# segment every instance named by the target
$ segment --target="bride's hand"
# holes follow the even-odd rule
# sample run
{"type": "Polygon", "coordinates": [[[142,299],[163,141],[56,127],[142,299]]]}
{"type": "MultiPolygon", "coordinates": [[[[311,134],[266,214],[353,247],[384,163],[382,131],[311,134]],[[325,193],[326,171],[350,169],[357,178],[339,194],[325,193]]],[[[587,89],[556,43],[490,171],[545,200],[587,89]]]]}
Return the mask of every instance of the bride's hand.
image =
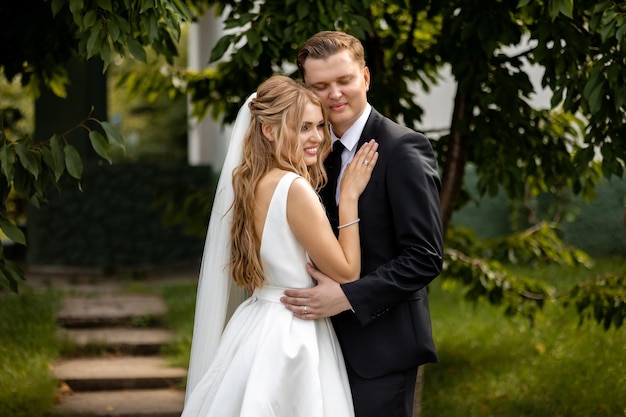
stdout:
{"type": "Polygon", "coordinates": [[[342,178],[340,186],[340,196],[358,198],[365,188],[371,176],[372,171],[378,159],[378,143],[373,139],[364,144],[356,153],[351,163],[347,165],[346,169],[342,178]]]}

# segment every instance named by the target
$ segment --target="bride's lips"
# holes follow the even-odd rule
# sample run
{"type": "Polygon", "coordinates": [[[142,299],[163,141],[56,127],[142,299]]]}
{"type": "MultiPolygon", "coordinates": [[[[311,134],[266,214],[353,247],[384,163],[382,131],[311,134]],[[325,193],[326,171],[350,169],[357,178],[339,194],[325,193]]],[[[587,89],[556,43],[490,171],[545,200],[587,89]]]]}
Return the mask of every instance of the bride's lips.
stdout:
{"type": "Polygon", "coordinates": [[[304,152],[310,155],[316,155],[317,153],[318,147],[316,146],[314,147],[310,147],[304,148],[304,152]]]}

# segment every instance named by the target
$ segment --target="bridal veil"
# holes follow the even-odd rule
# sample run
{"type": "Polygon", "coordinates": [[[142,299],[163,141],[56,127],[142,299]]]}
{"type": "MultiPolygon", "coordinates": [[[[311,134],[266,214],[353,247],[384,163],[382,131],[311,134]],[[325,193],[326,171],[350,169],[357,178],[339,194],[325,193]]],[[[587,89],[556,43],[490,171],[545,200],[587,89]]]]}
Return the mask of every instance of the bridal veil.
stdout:
{"type": "Polygon", "coordinates": [[[233,201],[232,172],[242,162],[243,140],[251,120],[249,103],[257,94],[253,93],[246,101],[239,111],[233,126],[229,145],[217,186],[209,223],[200,271],[198,284],[191,351],[186,390],[186,399],[206,372],[213,358],[226,323],[232,313],[246,296],[246,290],[234,285],[230,272],[230,257],[232,212],[230,208],[233,201]]]}

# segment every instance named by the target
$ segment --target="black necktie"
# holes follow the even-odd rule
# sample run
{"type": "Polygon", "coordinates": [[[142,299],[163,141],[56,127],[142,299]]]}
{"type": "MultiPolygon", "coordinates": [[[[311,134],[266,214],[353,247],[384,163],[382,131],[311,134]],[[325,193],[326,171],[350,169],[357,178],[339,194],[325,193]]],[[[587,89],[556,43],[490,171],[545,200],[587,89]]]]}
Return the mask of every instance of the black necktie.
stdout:
{"type": "Polygon", "coordinates": [[[335,195],[336,195],[337,183],[341,168],[341,157],[342,153],[345,148],[339,139],[333,145],[333,149],[324,162],[328,178],[328,182],[325,187],[321,190],[320,194],[322,198],[322,201],[326,209],[327,215],[334,230],[337,234],[336,228],[338,224],[338,213],[335,195]]]}

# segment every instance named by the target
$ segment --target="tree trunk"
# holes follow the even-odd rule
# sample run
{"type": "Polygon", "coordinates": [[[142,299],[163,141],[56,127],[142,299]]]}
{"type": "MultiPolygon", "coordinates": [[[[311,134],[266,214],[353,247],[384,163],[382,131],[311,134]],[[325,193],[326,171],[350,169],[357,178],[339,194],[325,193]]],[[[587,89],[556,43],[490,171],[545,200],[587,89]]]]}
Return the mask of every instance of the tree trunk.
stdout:
{"type": "Polygon", "coordinates": [[[440,195],[442,211],[442,220],[444,233],[444,237],[453,213],[462,186],[469,149],[469,136],[465,127],[469,125],[468,121],[471,108],[466,95],[461,93],[457,90],[447,150],[445,157],[442,178],[442,187],[440,195]]]}

